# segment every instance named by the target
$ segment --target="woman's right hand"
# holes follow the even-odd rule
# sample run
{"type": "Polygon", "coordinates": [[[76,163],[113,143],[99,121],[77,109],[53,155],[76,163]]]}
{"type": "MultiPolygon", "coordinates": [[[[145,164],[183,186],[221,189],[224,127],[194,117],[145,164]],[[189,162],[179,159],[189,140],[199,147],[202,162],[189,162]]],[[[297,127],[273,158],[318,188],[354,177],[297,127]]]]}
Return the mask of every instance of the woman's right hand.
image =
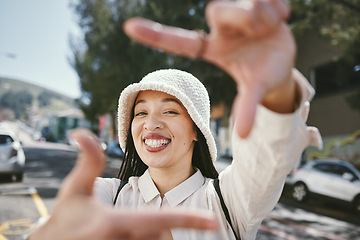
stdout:
{"type": "Polygon", "coordinates": [[[93,184],[97,176],[100,176],[104,167],[104,154],[95,136],[87,130],[75,130],[71,135],[79,145],[80,154],[75,167],[66,178],[57,196],[57,202],[50,218],[46,223],[38,228],[29,236],[28,240],[54,240],[107,239],[160,239],[163,234],[171,228],[217,229],[217,220],[210,216],[208,212],[201,213],[187,212],[183,210],[164,210],[156,211],[152,210],[144,211],[122,210],[101,204],[93,195],[93,184]]]}

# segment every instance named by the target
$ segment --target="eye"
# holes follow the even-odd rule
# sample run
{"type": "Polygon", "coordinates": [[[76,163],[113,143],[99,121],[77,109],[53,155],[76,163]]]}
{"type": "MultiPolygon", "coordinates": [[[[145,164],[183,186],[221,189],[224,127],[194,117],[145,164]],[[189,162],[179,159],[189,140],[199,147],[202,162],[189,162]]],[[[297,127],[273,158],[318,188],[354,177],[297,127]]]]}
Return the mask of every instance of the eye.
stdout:
{"type": "Polygon", "coordinates": [[[136,112],[135,116],[143,116],[147,114],[146,112],[142,111],[137,113],[136,112]]]}
{"type": "Polygon", "coordinates": [[[171,110],[167,111],[166,110],[165,114],[176,115],[180,114],[179,113],[175,111],[171,110]]]}

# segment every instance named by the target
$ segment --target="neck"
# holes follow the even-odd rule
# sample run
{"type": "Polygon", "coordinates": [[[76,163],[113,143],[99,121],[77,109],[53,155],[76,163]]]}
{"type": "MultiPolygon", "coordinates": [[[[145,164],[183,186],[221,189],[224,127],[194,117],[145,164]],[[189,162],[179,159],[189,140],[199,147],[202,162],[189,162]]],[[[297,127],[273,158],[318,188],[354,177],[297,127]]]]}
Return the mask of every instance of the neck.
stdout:
{"type": "Polygon", "coordinates": [[[189,168],[185,169],[184,168],[180,169],[174,169],[170,171],[169,169],[153,169],[149,168],[149,172],[151,177],[154,182],[160,193],[161,197],[164,197],[165,193],[166,193],[180,184],[191,176],[195,173],[195,169],[191,166],[189,168]]]}

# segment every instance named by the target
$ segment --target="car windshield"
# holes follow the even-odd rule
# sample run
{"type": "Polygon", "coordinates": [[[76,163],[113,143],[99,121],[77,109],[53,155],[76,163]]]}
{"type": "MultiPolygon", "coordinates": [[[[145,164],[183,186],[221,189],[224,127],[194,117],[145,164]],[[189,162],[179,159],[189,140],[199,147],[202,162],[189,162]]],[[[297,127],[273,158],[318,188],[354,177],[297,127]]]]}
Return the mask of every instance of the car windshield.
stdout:
{"type": "Polygon", "coordinates": [[[5,144],[12,143],[13,141],[13,139],[8,135],[0,135],[0,144],[5,144]]]}

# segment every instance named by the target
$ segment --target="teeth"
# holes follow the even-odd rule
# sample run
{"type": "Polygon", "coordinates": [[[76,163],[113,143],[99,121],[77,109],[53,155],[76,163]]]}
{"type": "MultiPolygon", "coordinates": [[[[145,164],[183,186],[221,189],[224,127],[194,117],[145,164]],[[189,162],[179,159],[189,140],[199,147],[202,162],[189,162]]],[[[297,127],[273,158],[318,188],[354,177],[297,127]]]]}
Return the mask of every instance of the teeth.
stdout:
{"type": "Polygon", "coordinates": [[[170,141],[171,140],[159,139],[145,139],[145,144],[149,146],[150,147],[155,148],[168,144],[170,141]]]}

